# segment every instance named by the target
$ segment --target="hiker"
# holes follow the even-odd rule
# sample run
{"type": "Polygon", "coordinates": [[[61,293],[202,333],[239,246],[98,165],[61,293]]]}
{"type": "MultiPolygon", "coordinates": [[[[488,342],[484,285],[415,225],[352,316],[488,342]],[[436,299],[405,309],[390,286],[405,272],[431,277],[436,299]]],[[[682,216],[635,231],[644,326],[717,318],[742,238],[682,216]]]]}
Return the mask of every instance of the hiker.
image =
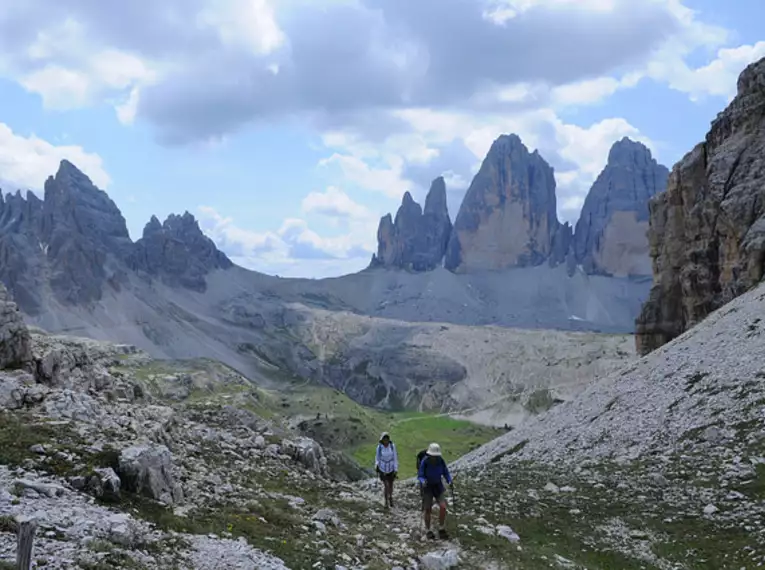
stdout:
{"type": "Polygon", "coordinates": [[[398,457],[395,445],[393,443],[388,432],[383,432],[381,436],[377,447],[375,461],[375,468],[378,475],[383,484],[384,488],[385,508],[393,507],[393,484],[398,474],[398,457]]]}
{"type": "Polygon", "coordinates": [[[445,527],[447,506],[445,489],[442,478],[452,487],[452,479],[438,443],[431,443],[425,453],[418,455],[418,460],[423,457],[418,466],[418,478],[422,499],[422,507],[428,539],[434,539],[435,535],[431,530],[431,513],[434,501],[438,503],[440,508],[439,517],[439,538],[447,540],[448,536],[445,527]]]}

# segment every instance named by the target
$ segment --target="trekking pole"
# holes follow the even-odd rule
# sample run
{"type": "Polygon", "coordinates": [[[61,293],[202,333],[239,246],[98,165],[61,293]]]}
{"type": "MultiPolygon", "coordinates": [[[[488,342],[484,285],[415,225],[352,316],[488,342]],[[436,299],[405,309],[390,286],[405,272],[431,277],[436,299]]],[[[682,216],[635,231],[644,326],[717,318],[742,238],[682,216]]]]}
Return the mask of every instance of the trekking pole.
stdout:
{"type": "Polygon", "coordinates": [[[456,516],[457,515],[456,502],[454,491],[453,482],[450,486],[450,492],[452,503],[452,507],[454,514],[455,523],[454,527],[455,531],[455,537],[459,536],[459,522],[456,516]]]}

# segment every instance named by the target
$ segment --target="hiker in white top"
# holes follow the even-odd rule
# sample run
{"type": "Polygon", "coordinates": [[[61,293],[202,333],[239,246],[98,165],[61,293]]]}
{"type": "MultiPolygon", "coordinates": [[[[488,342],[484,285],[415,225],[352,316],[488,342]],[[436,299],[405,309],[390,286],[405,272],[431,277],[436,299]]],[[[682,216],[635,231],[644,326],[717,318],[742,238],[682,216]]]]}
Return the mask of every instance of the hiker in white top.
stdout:
{"type": "Polygon", "coordinates": [[[381,436],[377,447],[375,461],[375,468],[378,475],[383,483],[384,490],[385,508],[393,507],[393,482],[397,478],[398,466],[398,457],[396,449],[387,432],[383,432],[381,436]]]}

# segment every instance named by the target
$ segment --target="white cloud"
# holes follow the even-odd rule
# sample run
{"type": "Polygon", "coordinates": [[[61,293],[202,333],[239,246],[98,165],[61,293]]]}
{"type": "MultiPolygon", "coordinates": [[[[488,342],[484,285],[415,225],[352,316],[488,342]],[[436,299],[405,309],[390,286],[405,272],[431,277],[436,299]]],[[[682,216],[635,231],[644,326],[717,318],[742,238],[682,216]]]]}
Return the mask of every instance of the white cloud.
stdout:
{"type": "Polygon", "coordinates": [[[368,208],[354,201],[345,193],[337,187],[331,186],[324,192],[310,192],[302,201],[301,208],[304,213],[317,213],[325,216],[361,220],[371,218],[371,213],[368,208]]]}
{"type": "Polygon", "coordinates": [[[196,21],[200,27],[211,27],[217,32],[224,45],[239,48],[243,48],[255,55],[260,55],[269,53],[282,45],[286,38],[276,22],[274,11],[267,0],[218,0],[211,3],[197,14],[196,21]]]}
{"type": "Polygon", "coordinates": [[[498,24],[504,24],[509,20],[517,17],[530,10],[542,8],[548,9],[573,8],[594,12],[604,12],[613,11],[617,3],[613,0],[495,0],[484,13],[484,16],[498,24]]]}
{"type": "Polygon", "coordinates": [[[689,94],[690,98],[695,101],[706,96],[712,96],[724,98],[729,101],[735,95],[737,78],[741,71],[749,64],[760,59],[765,56],[765,40],[752,45],[743,45],[733,48],[722,48],[717,51],[717,57],[706,65],[692,70],[683,61],[672,60],[664,66],[658,65],[650,70],[653,78],[665,80],[671,88],[689,94]]]}
{"type": "Polygon", "coordinates": [[[42,98],[44,107],[48,109],[61,110],[66,110],[79,107],[89,103],[91,95],[89,80],[85,74],[55,65],[51,65],[20,78],[21,85],[30,92],[39,94],[42,98]]]}
{"type": "Polygon", "coordinates": [[[622,84],[619,80],[611,77],[603,77],[565,85],[554,88],[551,93],[553,102],[556,107],[575,106],[584,105],[598,102],[613,94],[619,89],[622,84]]]}
{"type": "Polygon", "coordinates": [[[127,99],[122,103],[116,105],[115,108],[118,119],[123,125],[130,125],[134,122],[136,115],[140,97],[140,90],[136,85],[130,92],[127,99]]]}
{"type": "Polygon", "coordinates": [[[370,232],[369,217],[349,220],[345,233],[333,236],[322,236],[311,228],[305,220],[298,218],[286,218],[277,231],[257,232],[241,228],[230,218],[222,216],[213,207],[203,206],[198,209],[200,216],[200,226],[233,261],[245,267],[266,273],[297,277],[316,277],[335,276],[362,269],[368,264],[375,242],[374,232],[370,232]]]}
{"type": "MultiPolygon", "coordinates": [[[[157,70],[147,61],[131,53],[94,44],[86,28],[70,17],[62,22],[38,32],[36,38],[27,49],[27,56],[34,64],[30,71],[14,70],[12,64],[4,65],[26,90],[41,96],[45,108],[57,110],[68,110],[94,105],[115,93],[131,92],[130,97],[137,98],[137,87],[157,79],[157,70]]],[[[118,109],[121,121],[127,111],[118,109]]]]}
{"type": "Polygon", "coordinates": [[[344,180],[351,184],[357,185],[365,189],[381,192],[392,198],[399,198],[409,188],[409,184],[400,177],[404,159],[396,155],[389,155],[385,157],[389,164],[380,167],[372,166],[362,158],[353,154],[353,146],[345,149],[348,154],[335,153],[319,162],[319,166],[325,167],[335,165],[342,171],[344,180]]]}
{"type": "MultiPolygon", "coordinates": [[[[67,159],[87,174],[96,185],[103,189],[108,187],[111,180],[103,166],[101,157],[97,154],[86,152],[82,147],[74,145],[56,146],[32,134],[28,138],[15,133],[5,123],[0,123],[0,177],[6,183],[22,189],[42,190],[45,179],[49,176],[55,174],[62,159],[67,159]]],[[[7,192],[12,188],[4,188],[7,192]]]]}

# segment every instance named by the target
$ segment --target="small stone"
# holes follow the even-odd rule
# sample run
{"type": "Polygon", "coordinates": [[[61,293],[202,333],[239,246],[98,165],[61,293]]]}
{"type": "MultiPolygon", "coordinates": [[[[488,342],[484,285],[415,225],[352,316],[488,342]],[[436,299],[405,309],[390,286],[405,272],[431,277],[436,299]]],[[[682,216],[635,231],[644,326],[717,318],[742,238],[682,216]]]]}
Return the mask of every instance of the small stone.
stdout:
{"type": "Polygon", "coordinates": [[[511,542],[520,542],[520,537],[511,527],[503,525],[497,526],[497,535],[506,539],[511,542]]]}
{"type": "Polygon", "coordinates": [[[715,513],[719,510],[716,506],[712,504],[708,504],[708,505],[704,507],[703,511],[705,515],[711,515],[715,513]]]}

